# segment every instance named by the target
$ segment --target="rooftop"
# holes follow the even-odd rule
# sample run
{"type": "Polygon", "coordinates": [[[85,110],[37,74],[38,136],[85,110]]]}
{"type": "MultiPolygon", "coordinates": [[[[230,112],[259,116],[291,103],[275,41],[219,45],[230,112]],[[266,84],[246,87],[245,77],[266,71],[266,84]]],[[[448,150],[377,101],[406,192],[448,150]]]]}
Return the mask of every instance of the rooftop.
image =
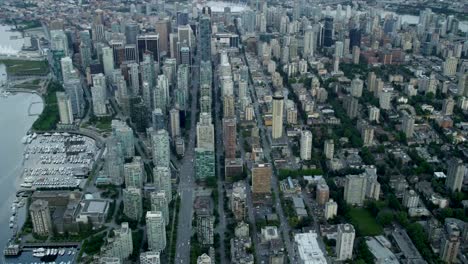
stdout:
{"type": "Polygon", "coordinates": [[[301,263],[308,264],[326,264],[327,262],[323,252],[320,248],[317,239],[317,234],[311,232],[309,233],[301,233],[294,235],[294,239],[297,244],[299,255],[301,259],[301,263]]]}

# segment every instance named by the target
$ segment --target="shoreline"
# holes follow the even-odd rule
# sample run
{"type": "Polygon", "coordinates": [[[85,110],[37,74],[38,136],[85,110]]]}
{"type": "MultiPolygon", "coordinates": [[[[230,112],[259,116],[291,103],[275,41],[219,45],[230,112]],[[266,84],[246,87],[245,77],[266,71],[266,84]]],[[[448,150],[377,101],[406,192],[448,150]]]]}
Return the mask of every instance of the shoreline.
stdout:
{"type": "MultiPolygon", "coordinates": [[[[27,92],[22,92],[18,91],[6,97],[1,97],[0,99],[4,104],[8,100],[13,100],[7,104],[5,109],[11,109],[10,113],[15,111],[9,105],[19,105],[19,108],[26,108],[17,116],[27,116],[24,122],[16,127],[10,127],[10,131],[5,133],[6,136],[19,141],[6,145],[4,150],[5,156],[12,155],[11,161],[3,160],[5,168],[4,175],[1,179],[5,189],[2,191],[5,195],[2,199],[4,200],[3,207],[4,214],[2,220],[2,229],[0,233],[2,249],[9,244],[10,239],[15,238],[15,229],[9,228],[8,223],[10,208],[14,201],[22,200],[21,196],[22,191],[20,186],[23,178],[24,158],[24,147],[21,143],[21,138],[30,132],[35,121],[37,120],[38,116],[34,116],[28,115],[28,108],[41,101],[42,107],[36,111],[42,113],[44,109],[44,99],[36,92],[31,91],[27,92]],[[14,99],[8,98],[15,96],[20,98],[14,99]]],[[[15,218],[16,232],[20,232],[27,217],[26,205],[17,209],[17,217],[15,218]]],[[[9,119],[5,119],[4,127],[9,123],[9,119]]]]}

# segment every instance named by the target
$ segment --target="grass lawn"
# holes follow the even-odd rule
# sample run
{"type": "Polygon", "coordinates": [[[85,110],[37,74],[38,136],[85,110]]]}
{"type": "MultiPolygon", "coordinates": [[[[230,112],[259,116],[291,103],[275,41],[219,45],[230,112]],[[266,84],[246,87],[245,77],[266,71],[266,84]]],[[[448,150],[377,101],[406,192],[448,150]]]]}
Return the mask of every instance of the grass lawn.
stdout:
{"type": "Polygon", "coordinates": [[[28,82],[24,82],[16,85],[12,88],[19,88],[24,89],[37,90],[41,88],[40,84],[39,86],[40,80],[38,79],[28,82]]]}
{"type": "Polygon", "coordinates": [[[46,61],[28,61],[22,60],[6,59],[4,60],[0,60],[0,64],[4,64],[7,68],[7,73],[13,75],[44,75],[48,73],[49,69],[48,70],[48,65],[46,61]]]}
{"type": "Polygon", "coordinates": [[[111,117],[91,117],[89,121],[90,124],[95,126],[98,129],[104,131],[109,131],[112,129],[111,124],[113,118],[111,117]]]}
{"type": "Polygon", "coordinates": [[[63,87],[59,84],[54,82],[50,82],[47,92],[44,96],[44,103],[45,105],[43,111],[39,117],[34,123],[32,127],[34,130],[41,131],[47,131],[55,129],[56,125],[59,120],[59,112],[57,102],[56,91],[63,91],[63,87]]]}
{"type": "Polygon", "coordinates": [[[377,223],[375,219],[370,213],[370,212],[363,208],[351,208],[349,211],[354,227],[359,230],[361,235],[366,236],[372,236],[381,234],[383,232],[383,228],[377,223]]]}

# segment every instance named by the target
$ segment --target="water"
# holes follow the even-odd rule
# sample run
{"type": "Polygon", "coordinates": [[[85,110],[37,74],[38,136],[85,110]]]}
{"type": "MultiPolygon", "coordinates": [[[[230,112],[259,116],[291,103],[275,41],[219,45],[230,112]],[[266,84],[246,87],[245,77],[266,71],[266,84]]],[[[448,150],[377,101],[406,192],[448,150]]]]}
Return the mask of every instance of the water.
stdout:
{"type": "MultiPolygon", "coordinates": [[[[381,14],[382,18],[383,17],[388,14],[399,16],[401,17],[401,19],[402,23],[406,23],[405,22],[410,25],[415,25],[419,23],[419,16],[413,15],[406,15],[408,14],[398,15],[397,13],[389,11],[383,11],[381,14]]],[[[460,21],[459,24],[459,29],[463,32],[468,32],[468,21],[460,21]]]]}
{"type": "MultiPolygon", "coordinates": [[[[410,25],[415,25],[419,23],[419,16],[414,15],[402,14],[398,14],[392,11],[383,10],[379,10],[379,13],[382,18],[388,15],[398,16],[401,17],[401,22],[404,23],[406,22],[410,25]]],[[[460,21],[459,24],[459,29],[463,32],[468,32],[468,21],[460,21]]],[[[336,13],[336,11],[331,9],[330,14],[331,16],[335,17],[336,13]]],[[[324,14],[327,12],[323,9],[322,13],[324,14]]],[[[362,12],[358,10],[358,13],[362,14],[362,12]]]]}
{"type": "MultiPolygon", "coordinates": [[[[41,97],[35,94],[23,93],[11,95],[7,97],[0,97],[0,168],[0,205],[0,254],[2,254],[4,248],[12,234],[12,232],[9,227],[9,219],[11,215],[11,206],[16,197],[16,191],[20,183],[20,179],[22,166],[24,145],[20,142],[22,138],[30,128],[33,123],[37,118],[37,116],[28,116],[28,109],[32,102],[42,102],[41,97]]],[[[25,206],[21,211],[18,224],[21,226],[24,219],[24,212],[25,206]]],[[[34,111],[42,111],[43,104],[36,104],[34,111]]]]}
{"type": "Polygon", "coordinates": [[[24,40],[21,33],[16,31],[10,31],[14,28],[13,27],[6,25],[0,25],[0,54],[17,54],[21,49],[24,43],[24,40]]]}
{"type": "Polygon", "coordinates": [[[63,263],[62,264],[70,262],[71,263],[75,263],[74,260],[76,258],[78,250],[76,248],[68,247],[70,248],[66,248],[66,253],[63,255],[57,255],[56,259],[51,259],[47,260],[38,258],[39,257],[34,257],[31,249],[26,250],[28,251],[23,251],[20,256],[16,257],[9,257],[4,260],[5,264],[20,264],[18,263],[26,264],[30,264],[37,263],[35,264],[44,263],[50,263],[54,262],[57,264],[63,263]],[[74,253],[72,254],[68,254],[70,251],[74,253]]]}

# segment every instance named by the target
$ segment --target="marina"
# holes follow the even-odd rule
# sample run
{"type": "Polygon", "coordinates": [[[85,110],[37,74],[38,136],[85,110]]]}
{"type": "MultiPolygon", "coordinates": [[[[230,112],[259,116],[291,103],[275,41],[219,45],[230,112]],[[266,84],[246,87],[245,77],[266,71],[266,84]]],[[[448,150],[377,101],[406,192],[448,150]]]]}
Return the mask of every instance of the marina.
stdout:
{"type": "Polygon", "coordinates": [[[93,139],[79,135],[74,135],[66,133],[54,133],[33,134],[24,137],[20,140],[25,146],[23,157],[23,167],[21,188],[29,190],[42,189],[51,189],[78,188],[83,181],[83,178],[91,169],[96,158],[97,148],[93,139]]]}
{"type": "Polygon", "coordinates": [[[1,263],[10,264],[70,264],[75,263],[74,261],[77,255],[78,249],[75,247],[39,247],[35,248],[25,248],[18,256],[14,256],[4,257],[3,261],[5,261],[1,263]]]}

